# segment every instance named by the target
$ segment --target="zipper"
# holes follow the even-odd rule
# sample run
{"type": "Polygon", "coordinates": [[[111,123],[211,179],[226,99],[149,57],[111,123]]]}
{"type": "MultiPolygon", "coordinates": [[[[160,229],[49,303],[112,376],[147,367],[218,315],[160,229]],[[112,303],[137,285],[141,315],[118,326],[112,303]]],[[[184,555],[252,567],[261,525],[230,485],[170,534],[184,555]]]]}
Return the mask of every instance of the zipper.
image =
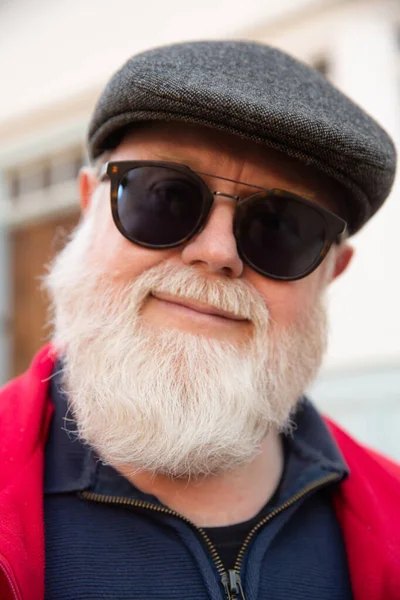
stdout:
{"type": "Polygon", "coordinates": [[[221,581],[224,588],[225,594],[228,600],[246,600],[242,586],[240,576],[235,570],[229,570],[221,576],[221,581]]]}
{"type": "Polygon", "coordinates": [[[341,478],[337,473],[333,473],[320,479],[315,482],[310,484],[294,495],[261,520],[249,533],[245,539],[240,549],[234,566],[234,570],[239,573],[243,562],[244,556],[249,545],[257,531],[273,518],[284,510],[288,508],[312,491],[324,486],[325,484],[340,480],[341,478]]]}
{"type": "Polygon", "coordinates": [[[309,493],[328,483],[340,480],[339,474],[331,474],[305,487],[265,517],[255,526],[252,529],[246,537],[239,551],[233,570],[226,570],[216,548],[204,530],[196,525],[186,517],[171,509],[153,504],[149,502],[116,496],[110,496],[86,491],[80,492],[79,496],[87,500],[99,503],[116,505],[131,506],[173,516],[188,524],[193,529],[200,534],[207,547],[213,562],[220,577],[221,582],[227,600],[246,600],[241,581],[240,573],[245,554],[254,536],[266,523],[309,493]]]}

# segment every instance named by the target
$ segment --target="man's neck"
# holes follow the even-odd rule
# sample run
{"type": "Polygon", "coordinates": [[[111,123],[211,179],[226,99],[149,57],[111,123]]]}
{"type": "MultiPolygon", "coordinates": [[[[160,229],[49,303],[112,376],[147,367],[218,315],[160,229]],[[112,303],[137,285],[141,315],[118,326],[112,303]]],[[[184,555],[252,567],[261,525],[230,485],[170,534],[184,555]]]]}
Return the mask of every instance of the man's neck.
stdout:
{"type": "Polygon", "coordinates": [[[163,475],[155,475],[148,472],[134,472],[130,466],[125,464],[113,465],[116,469],[136,487],[146,493],[156,496],[162,503],[190,520],[199,527],[227,526],[248,520],[255,516],[270,499],[278,486],[284,466],[284,457],[282,441],[279,435],[270,433],[264,441],[260,452],[251,463],[230,472],[194,480],[172,479],[163,475]]]}

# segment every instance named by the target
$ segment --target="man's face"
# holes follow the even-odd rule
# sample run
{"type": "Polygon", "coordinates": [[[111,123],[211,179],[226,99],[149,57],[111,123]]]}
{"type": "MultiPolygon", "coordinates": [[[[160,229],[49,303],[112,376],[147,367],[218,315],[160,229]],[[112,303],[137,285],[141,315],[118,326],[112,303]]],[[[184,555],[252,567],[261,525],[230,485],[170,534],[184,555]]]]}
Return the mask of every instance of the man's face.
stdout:
{"type": "MultiPolygon", "coordinates": [[[[184,247],[160,251],[137,246],[125,239],[116,228],[111,217],[109,194],[109,184],[102,184],[94,192],[99,211],[96,232],[90,251],[92,259],[101,263],[106,271],[117,281],[128,281],[150,268],[169,260],[178,265],[189,265],[210,278],[241,280],[249,283],[265,298],[272,320],[282,326],[290,325],[313,306],[332,277],[335,266],[333,259],[324,261],[318,269],[304,279],[288,283],[271,280],[261,275],[242,262],[238,254],[232,228],[236,202],[226,197],[215,197],[207,227],[184,247]]],[[[226,135],[191,126],[174,123],[154,125],[140,130],[126,139],[111,155],[111,160],[162,160],[184,164],[196,170],[272,189],[279,188],[304,196],[329,209],[338,191],[333,183],[282,154],[226,135]]],[[[142,316],[151,323],[225,340],[239,341],[248,335],[250,326],[249,322],[225,320],[186,311],[151,297],[143,307],[142,316]]],[[[204,177],[211,189],[243,197],[255,191],[233,183],[204,177]]]]}
{"type": "MultiPolygon", "coordinates": [[[[55,344],[64,357],[64,379],[81,436],[96,447],[103,460],[175,476],[195,476],[220,472],[252,460],[269,431],[287,428],[294,405],[314,377],[322,359],[326,340],[326,322],[322,299],[327,283],[344,268],[352,253],[345,248],[332,250],[321,266],[306,278],[289,283],[270,280],[243,264],[238,254],[232,228],[236,201],[216,196],[205,229],[182,247],[166,250],[145,249],[126,240],[115,227],[111,214],[109,182],[100,183],[90,171],[83,172],[80,183],[84,219],[74,238],[57,259],[48,279],[55,311],[55,344]]],[[[128,136],[110,156],[111,160],[159,160],[185,164],[193,169],[268,188],[279,188],[302,195],[330,208],[336,191],[324,178],[276,152],[198,127],[174,124],[159,124],[139,129],[134,135],[128,136]]],[[[249,188],[229,182],[205,178],[211,189],[245,198],[249,188]]]]}

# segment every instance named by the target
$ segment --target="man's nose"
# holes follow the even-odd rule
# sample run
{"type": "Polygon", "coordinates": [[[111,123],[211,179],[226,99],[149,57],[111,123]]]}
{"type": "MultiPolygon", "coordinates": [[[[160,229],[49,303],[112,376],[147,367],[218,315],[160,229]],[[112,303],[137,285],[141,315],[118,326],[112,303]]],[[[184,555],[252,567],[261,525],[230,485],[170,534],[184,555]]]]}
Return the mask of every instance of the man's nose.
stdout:
{"type": "Polygon", "coordinates": [[[185,264],[199,266],[209,273],[219,273],[233,278],[240,277],[243,271],[243,263],[238,253],[237,246],[233,231],[233,225],[236,206],[236,200],[223,197],[216,197],[205,226],[203,230],[185,245],[182,252],[181,257],[185,264]]]}

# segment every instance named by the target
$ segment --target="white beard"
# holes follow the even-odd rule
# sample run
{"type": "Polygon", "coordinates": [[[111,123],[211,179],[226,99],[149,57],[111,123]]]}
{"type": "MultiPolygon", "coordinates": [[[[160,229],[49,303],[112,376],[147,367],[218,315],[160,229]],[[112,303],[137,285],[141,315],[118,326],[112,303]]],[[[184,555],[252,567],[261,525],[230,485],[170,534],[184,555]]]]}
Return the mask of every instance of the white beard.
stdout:
{"type": "Polygon", "coordinates": [[[88,256],[94,215],[90,213],[76,231],[73,238],[56,259],[45,282],[53,303],[54,323],[53,344],[62,357],[64,366],[63,381],[81,438],[93,446],[103,461],[112,464],[128,463],[135,471],[143,470],[175,477],[195,477],[223,472],[250,462],[260,450],[261,443],[271,428],[280,431],[290,427],[290,416],[300,396],[315,377],[326,346],[326,312],[321,302],[300,322],[283,331],[271,321],[264,300],[254,288],[242,280],[211,279],[194,267],[178,265],[173,261],[166,261],[146,271],[124,286],[112,281],[112,275],[89,263],[88,256]],[[179,331],[145,325],[139,311],[151,291],[164,292],[197,300],[250,319],[254,326],[254,336],[238,345],[179,331]]]}

